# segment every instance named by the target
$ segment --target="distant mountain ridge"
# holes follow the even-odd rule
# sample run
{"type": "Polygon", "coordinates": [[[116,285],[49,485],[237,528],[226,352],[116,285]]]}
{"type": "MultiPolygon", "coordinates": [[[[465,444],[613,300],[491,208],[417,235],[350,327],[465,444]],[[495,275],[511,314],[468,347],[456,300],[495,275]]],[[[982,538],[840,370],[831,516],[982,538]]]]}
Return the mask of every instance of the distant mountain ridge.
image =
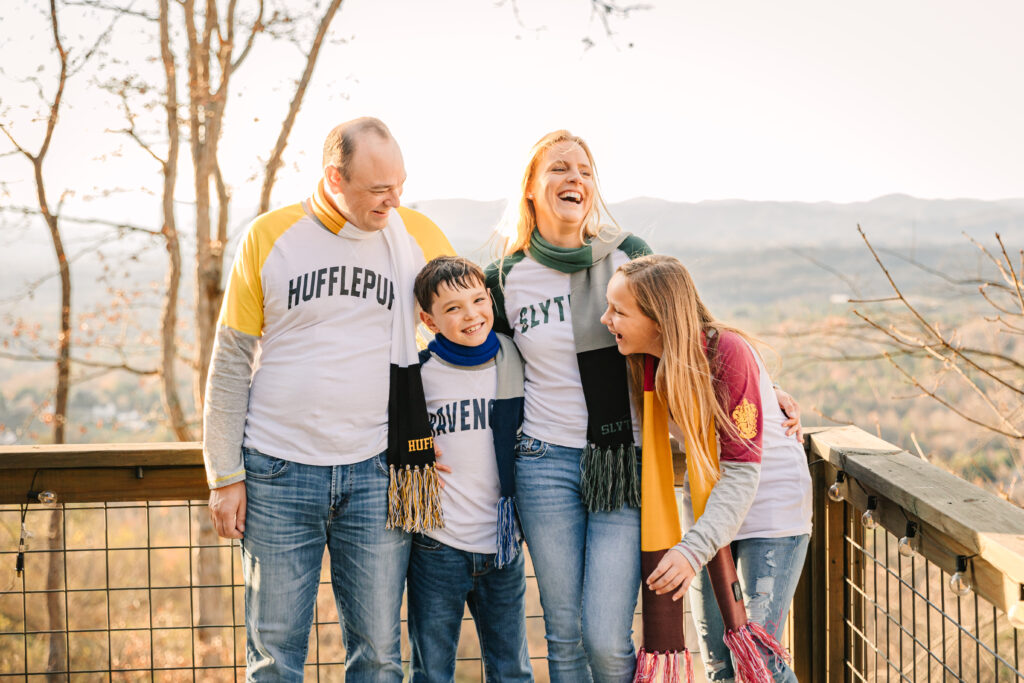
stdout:
{"type": "MultiPolygon", "coordinates": [[[[1024,199],[985,200],[967,199],[921,199],[901,194],[891,194],[868,201],[851,203],[712,200],[693,203],[641,197],[609,205],[613,217],[623,228],[642,236],[659,249],[668,251],[686,249],[719,250],[742,248],[855,246],[861,242],[855,228],[859,223],[875,244],[892,247],[941,246],[964,241],[963,232],[987,241],[998,231],[1010,245],[1024,243],[1024,199]]],[[[449,199],[418,201],[411,206],[431,217],[446,233],[460,252],[473,253],[481,248],[500,219],[506,202],[449,199]]]]}

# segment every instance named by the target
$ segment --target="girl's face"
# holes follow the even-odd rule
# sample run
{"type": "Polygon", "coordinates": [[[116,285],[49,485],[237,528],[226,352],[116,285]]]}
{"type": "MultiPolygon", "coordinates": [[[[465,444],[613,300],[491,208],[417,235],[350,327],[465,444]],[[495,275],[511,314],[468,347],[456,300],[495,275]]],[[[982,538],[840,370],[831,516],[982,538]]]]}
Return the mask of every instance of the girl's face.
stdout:
{"type": "Polygon", "coordinates": [[[662,354],[662,337],[660,328],[656,322],[642,313],[624,275],[618,271],[612,277],[607,288],[607,296],[608,308],[602,316],[601,321],[615,337],[618,348],[621,354],[625,355],[645,353],[660,358],[662,354]]]}
{"type": "Polygon", "coordinates": [[[589,213],[594,201],[595,187],[591,165],[588,156],[581,146],[571,141],[565,141],[549,147],[540,157],[533,177],[528,186],[528,198],[532,198],[538,226],[544,229],[549,229],[561,234],[579,230],[589,213]]]}

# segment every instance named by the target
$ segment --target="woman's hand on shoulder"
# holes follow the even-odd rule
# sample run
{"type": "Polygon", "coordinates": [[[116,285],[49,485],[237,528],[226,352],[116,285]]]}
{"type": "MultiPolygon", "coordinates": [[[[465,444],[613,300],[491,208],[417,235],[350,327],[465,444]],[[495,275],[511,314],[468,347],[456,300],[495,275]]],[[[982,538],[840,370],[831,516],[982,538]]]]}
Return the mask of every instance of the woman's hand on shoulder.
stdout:
{"type": "Polygon", "coordinates": [[[695,571],[683,554],[670,548],[664,555],[655,569],[646,580],[648,588],[659,595],[675,590],[671,600],[677,601],[683,597],[695,575],[695,571]]]}

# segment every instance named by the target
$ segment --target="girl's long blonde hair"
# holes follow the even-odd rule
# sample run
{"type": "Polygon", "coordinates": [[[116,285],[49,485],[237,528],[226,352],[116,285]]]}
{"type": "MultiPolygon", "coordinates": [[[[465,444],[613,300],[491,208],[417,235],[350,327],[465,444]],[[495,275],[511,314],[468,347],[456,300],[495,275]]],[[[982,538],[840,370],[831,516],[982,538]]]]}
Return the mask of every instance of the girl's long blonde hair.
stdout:
{"type": "Polygon", "coordinates": [[[584,139],[563,129],[548,133],[533,145],[520,187],[518,202],[510,202],[498,231],[505,234],[507,238],[501,255],[507,255],[528,247],[533,230],[537,227],[536,213],[533,200],[528,198],[529,188],[534,178],[541,158],[548,149],[557,144],[568,142],[576,144],[585,152],[592,170],[594,183],[594,199],[590,211],[581,224],[579,235],[581,242],[586,242],[587,238],[594,237],[603,232],[607,233],[609,226],[615,234],[620,230],[610,214],[599,189],[596,165],[590,149],[584,139]],[[512,225],[516,228],[512,237],[512,225]]]}
{"type": "MultiPolygon", "coordinates": [[[[733,438],[739,438],[739,431],[722,405],[712,370],[716,357],[705,352],[701,332],[706,335],[728,331],[738,334],[753,345],[757,341],[741,330],[716,320],[701,300],[689,272],[677,258],[664,255],[649,255],[625,263],[617,270],[622,274],[642,313],[659,325],[662,338],[662,354],[655,378],[655,391],[666,403],[671,417],[684,433],[687,439],[688,457],[694,457],[698,468],[710,482],[718,479],[718,470],[712,465],[715,454],[708,452],[708,431],[717,427],[719,435],[724,432],[733,438]]],[[[638,412],[642,411],[643,383],[643,355],[636,354],[628,357],[633,395],[638,404],[638,412]]]]}

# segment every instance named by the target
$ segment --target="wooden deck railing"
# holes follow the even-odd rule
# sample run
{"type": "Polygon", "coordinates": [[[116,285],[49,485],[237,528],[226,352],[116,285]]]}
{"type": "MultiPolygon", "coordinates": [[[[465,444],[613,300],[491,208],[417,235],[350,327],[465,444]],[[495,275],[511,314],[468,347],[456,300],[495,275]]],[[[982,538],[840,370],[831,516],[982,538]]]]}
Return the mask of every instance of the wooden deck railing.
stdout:
{"type": "MultiPolygon", "coordinates": [[[[853,426],[812,430],[805,441],[814,485],[814,532],[790,620],[794,666],[800,681],[918,680],[1023,680],[1016,625],[1024,625],[1024,510],[853,426]],[[953,596],[946,582],[957,568],[958,558],[966,558],[967,576],[974,590],[967,598],[953,596]],[[908,522],[917,523],[916,554],[909,558],[897,553],[895,539],[904,535],[908,522]],[[875,498],[878,529],[868,530],[859,522],[870,496],[875,498]],[[829,500],[826,492],[840,471],[846,474],[840,503],[829,500]]],[[[201,500],[208,496],[200,448],[198,443],[137,444],[0,447],[0,505],[37,504],[39,492],[52,491],[60,504],[108,503],[114,511],[119,501],[201,500]]],[[[12,568],[16,546],[0,546],[2,577],[12,568]]],[[[27,615],[22,614],[22,634],[31,632],[27,615]]]]}
{"type": "Polygon", "coordinates": [[[1024,680],[1018,626],[1024,626],[1024,510],[858,428],[844,427],[812,430],[806,440],[814,491],[814,525],[807,563],[794,604],[794,654],[800,681],[889,680],[950,680],[983,681],[1024,680]],[[965,558],[972,592],[963,598],[952,593],[947,580],[956,571],[958,558],[965,558]],[[895,541],[908,531],[908,521],[917,525],[913,557],[900,555],[895,541]],[[878,527],[867,530],[860,520],[872,495],[878,527]],[[842,502],[832,502],[826,493],[842,471],[846,481],[840,484],[842,502]]]}

